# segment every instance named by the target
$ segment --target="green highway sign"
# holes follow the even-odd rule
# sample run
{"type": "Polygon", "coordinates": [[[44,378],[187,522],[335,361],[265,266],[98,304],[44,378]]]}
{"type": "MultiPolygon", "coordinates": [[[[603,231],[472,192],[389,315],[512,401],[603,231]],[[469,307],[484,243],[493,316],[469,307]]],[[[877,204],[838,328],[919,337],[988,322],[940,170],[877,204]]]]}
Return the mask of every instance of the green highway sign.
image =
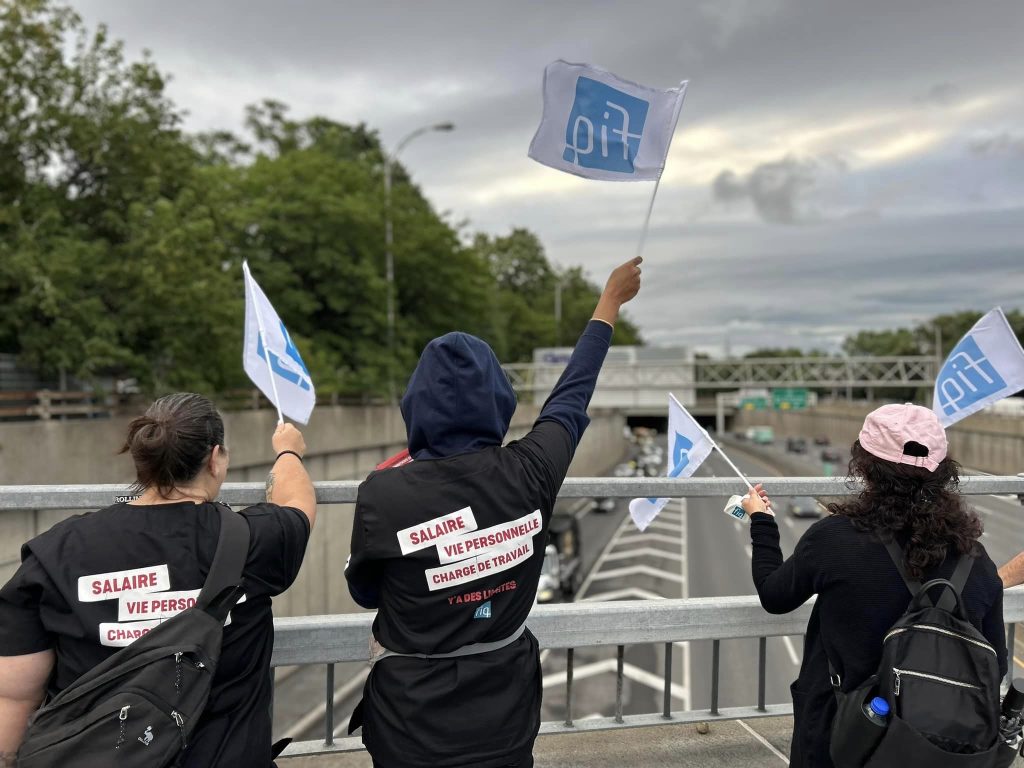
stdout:
{"type": "Polygon", "coordinates": [[[772,402],[774,410],[801,410],[806,408],[808,403],[808,390],[805,388],[780,388],[772,390],[772,402]]]}
{"type": "Polygon", "coordinates": [[[744,411],[765,410],[767,409],[767,398],[761,397],[751,397],[740,400],[739,404],[739,408],[744,411]]]}

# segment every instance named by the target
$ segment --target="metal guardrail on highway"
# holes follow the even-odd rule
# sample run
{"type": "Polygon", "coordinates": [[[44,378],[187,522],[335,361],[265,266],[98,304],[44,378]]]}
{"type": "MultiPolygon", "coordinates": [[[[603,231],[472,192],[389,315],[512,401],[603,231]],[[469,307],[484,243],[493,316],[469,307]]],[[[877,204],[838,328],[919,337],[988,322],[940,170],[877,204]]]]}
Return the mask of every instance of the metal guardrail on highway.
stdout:
{"type": "MultiPolygon", "coordinates": [[[[566,649],[566,711],[564,721],[542,723],[541,733],[559,733],[792,714],[791,704],[765,704],[767,637],[803,634],[811,608],[810,603],[783,617],[766,613],[754,596],[561,604],[534,607],[529,625],[544,649],[566,649]],[[615,646],[617,656],[615,716],[573,720],[573,677],[575,648],[615,646]],[[636,715],[623,715],[624,647],[639,644],[663,645],[664,684],[662,712],[636,715]],[[674,643],[689,641],[712,641],[710,709],[672,711],[673,680],[672,667],[674,643]],[[758,694],[754,706],[719,708],[720,641],[737,638],[758,639],[758,694]]],[[[372,613],[276,618],[273,666],[324,664],[325,672],[324,739],[290,744],[284,756],[306,755],[362,749],[359,738],[335,738],[335,664],[367,661],[372,613]]],[[[571,478],[566,480],[559,495],[564,498],[611,497],[725,497],[736,491],[735,478],[694,478],[683,480],[663,478],[571,478]]],[[[127,491],[119,485],[71,485],[63,486],[0,486],[0,510],[31,509],[83,509],[103,507],[127,491]]],[[[857,489],[843,478],[798,477],[763,477],[773,495],[844,496],[857,489]]],[[[962,479],[961,489],[964,494],[1024,494],[1023,476],[970,476],[962,479]]],[[[1009,665],[1012,670],[1015,622],[1024,620],[1024,587],[1005,592],[1004,615],[1008,628],[1009,665]]],[[[358,481],[316,482],[318,501],[323,504],[355,502],[358,481]]],[[[261,483],[225,483],[220,500],[239,506],[263,500],[265,491],[261,483]]]]}

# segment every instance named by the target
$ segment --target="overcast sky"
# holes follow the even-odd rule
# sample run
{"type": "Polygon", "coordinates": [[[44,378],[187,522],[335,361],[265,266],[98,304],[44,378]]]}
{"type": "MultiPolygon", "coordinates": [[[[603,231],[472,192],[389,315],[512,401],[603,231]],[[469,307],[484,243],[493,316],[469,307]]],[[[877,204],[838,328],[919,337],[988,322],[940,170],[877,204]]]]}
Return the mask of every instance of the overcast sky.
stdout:
{"type": "Polygon", "coordinates": [[[634,254],[652,184],[588,181],[536,164],[525,155],[540,115],[543,66],[556,58],[592,63],[655,88],[691,81],[653,215],[645,262],[645,288],[629,309],[649,341],[720,352],[727,337],[736,353],[758,345],[833,348],[852,330],[912,324],[948,310],[1024,307],[1024,4],[1019,0],[691,0],[611,2],[382,2],[235,0],[74,0],[88,23],[106,22],[133,54],[147,47],[163,70],[174,75],[169,95],[187,111],[190,130],[240,129],[244,105],[269,97],[288,103],[296,118],[319,115],[378,128],[387,147],[420,125],[451,120],[456,132],[424,135],[403,152],[402,160],[438,210],[494,235],[522,225],[537,232],[557,265],[583,264],[600,283],[611,267],[634,254]]]}

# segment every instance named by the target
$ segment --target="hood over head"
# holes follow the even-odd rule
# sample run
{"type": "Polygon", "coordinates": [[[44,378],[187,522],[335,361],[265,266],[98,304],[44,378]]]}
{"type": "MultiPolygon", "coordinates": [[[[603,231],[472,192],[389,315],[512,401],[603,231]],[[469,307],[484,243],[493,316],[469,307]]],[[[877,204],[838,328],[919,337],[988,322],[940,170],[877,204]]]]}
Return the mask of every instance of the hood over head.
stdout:
{"type": "Polygon", "coordinates": [[[401,402],[401,411],[406,425],[409,451],[414,459],[441,458],[501,445],[509,427],[516,405],[515,393],[495,354],[486,342],[470,334],[454,332],[434,339],[424,349],[401,402]]]}

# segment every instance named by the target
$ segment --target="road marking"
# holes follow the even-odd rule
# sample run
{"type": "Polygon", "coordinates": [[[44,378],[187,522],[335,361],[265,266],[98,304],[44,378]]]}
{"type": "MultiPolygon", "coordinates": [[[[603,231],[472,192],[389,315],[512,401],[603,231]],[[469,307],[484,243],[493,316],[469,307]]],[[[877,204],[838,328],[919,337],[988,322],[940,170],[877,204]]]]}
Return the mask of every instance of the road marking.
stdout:
{"type": "Polygon", "coordinates": [[[668,572],[646,565],[641,564],[604,571],[594,576],[592,581],[597,581],[635,575],[649,576],[672,581],[681,584],[685,583],[685,577],[677,574],[668,572]]]}
{"type": "Polygon", "coordinates": [[[681,556],[671,552],[649,547],[622,551],[610,553],[606,558],[606,562],[608,561],[646,557],[656,557],[670,560],[678,562],[682,560],[681,556]]]}
{"type": "Polygon", "coordinates": [[[677,533],[681,533],[681,524],[665,520],[657,519],[648,526],[647,530],[657,529],[666,530],[677,533]]]}
{"type": "Polygon", "coordinates": [[[578,597],[577,602],[585,602],[612,601],[622,599],[659,600],[667,599],[663,596],[640,588],[630,587],[597,594],[580,599],[578,597]]]}
{"type": "Polygon", "coordinates": [[[783,518],[783,522],[791,529],[795,529],[795,523],[791,517],[787,516],[783,518]]]}
{"type": "Polygon", "coordinates": [[[781,638],[793,664],[799,667],[801,663],[801,660],[795,649],[795,645],[789,636],[784,636],[781,638]]]}
{"type": "MultiPolygon", "coordinates": [[[[681,587],[681,598],[689,598],[688,578],[688,514],[687,499],[679,499],[680,520],[682,527],[680,538],[680,572],[683,579],[681,587]]],[[[682,648],[683,660],[683,670],[682,691],[687,709],[691,707],[692,698],[691,693],[691,647],[688,641],[682,648]]]]}
{"type": "Polygon", "coordinates": [[[626,515],[616,531],[610,539],[595,562],[577,593],[576,601],[580,601],[586,593],[595,575],[599,572],[605,561],[608,555],[618,543],[620,538],[625,530],[625,526],[631,523],[630,515],[626,515]]]}
{"type": "Polygon", "coordinates": [[[757,740],[787,765],[789,765],[789,759],[776,748],[760,734],[753,729],[742,720],[737,720],[736,722],[752,735],[757,740]]]}
{"type": "Polygon", "coordinates": [[[734,527],[737,532],[742,532],[743,528],[742,524],[737,520],[734,517],[733,522],[734,527]]]}
{"type": "Polygon", "coordinates": [[[570,512],[576,521],[580,521],[584,517],[596,506],[596,503],[589,499],[580,499],[572,508],[570,512]]]}
{"type": "MultiPolygon", "coordinates": [[[[325,716],[325,708],[322,700],[319,705],[312,709],[286,729],[284,735],[298,739],[315,724],[323,720],[325,716]]],[[[343,685],[335,689],[333,699],[335,707],[363,685],[369,673],[369,669],[365,668],[356,672],[354,676],[343,685]]],[[[347,720],[343,727],[347,730],[347,720]]]]}
{"type": "Polygon", "coordinates": [[[752,558],[752,545],[750,544],[745,544],[744,549],[748,558],[752,558]]]}
{"type": "Polygon", "coordinates": [[[632,533],[621,536],[619,541],[622,543],[647,543],[655,541],[673,545],[677,545],[680,538],[658,533],[632,533]]]}
{"type": "MultiPolygon", "coordinates": [[[[664,678],[624,661],[623,668],[623,677],[637,683],[658,691],[664,691],[664,678]]],[[[573,673],[574,682],[606,673],[617,674],[617,659],[612,658],[584,665],[574,666],[573,673]]],[[[542,685],[545,689],[558,685],[565,685],[566,677],[566,670],[545,674],[542,685]]],[[[672,695],[684,702],[687,709],[689,705],[685,692],[678,692],[673,690],[672,695]]]]}

